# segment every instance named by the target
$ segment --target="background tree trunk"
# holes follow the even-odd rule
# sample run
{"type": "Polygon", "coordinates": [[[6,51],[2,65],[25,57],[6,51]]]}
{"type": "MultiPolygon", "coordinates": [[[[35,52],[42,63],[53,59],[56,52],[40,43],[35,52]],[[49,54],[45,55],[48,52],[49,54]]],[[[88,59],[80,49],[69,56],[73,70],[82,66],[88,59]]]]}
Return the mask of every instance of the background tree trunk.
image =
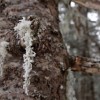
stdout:
{"type": "Polygon", "coordinates": [[[10,47],[8,49],[10,55],[7,56],[5,61],[4,68],[4,74],[2,78],[0,78],[0,100],[66,100],[66,73],[65,69],[66,70],[68,66],[68,62],[67,61],[68,55],[65,49],[63,44],[61,35],[59,30],[57,4],[53,1],[55,0],[0,0],[0,41],[4,40],[10,43],[10,47]],[[23,55],[25,52],[25,48],[23,48],[19,42],[13,29],[14,27],[22,17],[26,17],[26,18],[31,15],[33,15],[35,21],[36,20],[38,19],[38,25],[34,25],[31,27],[35,33],[37,39],[36,43],[33,44],[34,49],[36,53],[35,62],[33,63],[33,67],[31,72],[30,75],[30,80],[31,82],[29,88],[29,94],[27,97],[23,89],[23,81],[24,81],[23,77],[24,71],[22,65],[23,67],[23,55]]]}

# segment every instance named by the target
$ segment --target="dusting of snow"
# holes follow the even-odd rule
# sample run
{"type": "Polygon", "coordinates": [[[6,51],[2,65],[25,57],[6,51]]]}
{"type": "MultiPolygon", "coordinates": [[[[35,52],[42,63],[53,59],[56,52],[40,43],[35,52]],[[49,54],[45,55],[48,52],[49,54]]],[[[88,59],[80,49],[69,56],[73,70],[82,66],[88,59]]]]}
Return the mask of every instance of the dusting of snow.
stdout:
{"type": "Polygon", "coordinates": [[[66,95],[68,100],[77,100],[75,96],[75,92],[74,88],[75,80],[73,73],[69,67],[68,71],[67,80],[67,91],[66,95]]]}
{"type": "Polygon", "coordinates": [[[3,40],[0,44],[0,77],[4,76],[3,75],[3,67],[5,59],[6,56],[8,52],[7,53],[7,49],[6,49],[9,44],[8,42],[4,41],[3,40]]]}
{"type": "Polygon", "coordinates": [[[14,27],[14,30],[17,31],[18,35],[20,36],[21,40],[23,40],[25,47],[26,52],[23,56],[24,61],[23,68],[25,71],[24,76],[23,74],[24,80],[23,88],[25,91],[26,95],[28,95],[29,89],[28,91],[28,87],[30,84],[30,79],[29,75],[32,69],[32,63],[34,63],[34,58],[36,55],[37,54],[33,51],[32,44],[33,40],[32,39],[32,33],[31,35],[32,30],[30,29],[31,21],[26,20],[24,16],[22,20],[20,20],[20,22],[16,25],[18,26],[14,27]]]}

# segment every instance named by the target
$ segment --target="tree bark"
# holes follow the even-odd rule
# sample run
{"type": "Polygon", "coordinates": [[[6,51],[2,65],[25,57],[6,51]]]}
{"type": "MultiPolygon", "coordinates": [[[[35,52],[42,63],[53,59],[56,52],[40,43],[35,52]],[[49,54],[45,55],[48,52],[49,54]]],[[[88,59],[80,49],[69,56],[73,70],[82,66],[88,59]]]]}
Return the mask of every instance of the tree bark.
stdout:
{"type": "Polygon", "coordinates": [[[100,10],[100,1],[96,0],[71,0],[78,4],[84,7],[97,10],[100,10]]]}
{"type": "Polygon", "coordinates": [[[59,30],[59,22],[58,17],[57,4],[53,1],[55,0],[0,0],[0,41],[6,41],[10,43],[8,50],[9,54],[6,58],[4,65],[4,73],[2,78],[0,78],[0,100],[66,100],[66,70],[68,67],[68,55],[64,47],[60,31],[59,30]],[[29,93],[28,97],[25,93],[23,87],[23,83],[24,79],[23,78],[24,70],[22,66],[23,66],[23,54],[25,53],[25,49],[21,44],[15,33],[14,28],[15,26],[22,17],[24,17],[28,18],[31,14],[34,18],[33,17],[34,21],[38,20],[38,24],[35,25],[34,22],[31,28],[35,33],[35,35],[37,39],[35,43],[33,44],[34,50],[36,53],[35,62],[33,63],[32,70],[30,74],[30,80],[29,93]]]}
{"type": "Polygon", "coordinates": [[[76,93],[75,91],[77,100],[97,100],[95,98],[95,94],[93,84],[94,86],[93,77],[91,74],[83,73],[78,73],[74,76],[76,76],[76,80],[75,87],[76,93]],[[88,92],[87,93],[87,91],[88,91],[88,92]]]}

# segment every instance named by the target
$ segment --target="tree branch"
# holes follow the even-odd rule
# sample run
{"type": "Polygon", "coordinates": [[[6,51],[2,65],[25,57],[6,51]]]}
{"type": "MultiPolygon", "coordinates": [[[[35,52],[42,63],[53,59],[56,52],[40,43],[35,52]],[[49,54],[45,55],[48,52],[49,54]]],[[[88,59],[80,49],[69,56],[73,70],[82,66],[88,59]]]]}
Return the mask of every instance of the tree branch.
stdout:
{"type": "Polygon", "coordinates": [[[78,4],[83,6],[87,8],[95,9],[100,10],[100,1],[94,0],[96,1],[92,0],[71,0],[78,4]]]}
{"type": "Polygon", "coordinates": [[[89,58],[77,56],[77,57],[70,58],[70,61],[71,65],[70,65],[72,70],[75,71],[80,71],[93,74],[100,74],[100,59],[94,58],[89,58]]]}

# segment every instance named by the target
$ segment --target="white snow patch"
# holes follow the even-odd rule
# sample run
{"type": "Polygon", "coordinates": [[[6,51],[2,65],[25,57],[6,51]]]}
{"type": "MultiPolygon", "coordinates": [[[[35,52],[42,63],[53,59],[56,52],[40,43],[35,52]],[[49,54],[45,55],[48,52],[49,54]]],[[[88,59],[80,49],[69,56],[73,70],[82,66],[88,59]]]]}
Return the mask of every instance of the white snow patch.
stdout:
{"type": "Polygon", "coordinates": [[[71,1],[71,5],[70,3],[71,7],[75,7],[77,5],[75,3],[71,1]]]}
{"type": "Polygon", "coordinates": [[[94,12],[88,12],[87,16],[90,21],[92,21],[96,22],[98,19],[98,13],[94,12]]]}
{"type": "Polygon", "coordinates": [[[20,22],[16,25],[18,26],[14,27],[15,31],[17,31],[18,35],[20,36],[21,40],[23,40],[25,47],[26,52],[23,56],[24,61],[23,68],[25,71],[24,76],[23,74],[24,80],[23,88],[25,91],[26,95],[28,95],[29,89],[28,91],[28,87],[30,84],[30,76],[29,75],[32,69],[32,63],[34,63],[34,58],[36,55],[37,54],[33,51],[32,44],[33,40],[32,42],[32,33],[31,35],[32,30],[30,29],[31,21],[26,20],[24,16],[22,20],[20,20],[20,22]]]}
{"type": "Polygon", "coordinates": [[[29,32],[29,35],[31,33],[30,24],[31,26],[31,21],[26,20],[24,16],[22,20],[18,20],[21,21],[17,24],[18,25],[14,27],[14,30],[17,31],[17,32],[21,39],[23,39],[25,35],[26,32],[29,32]]]}

